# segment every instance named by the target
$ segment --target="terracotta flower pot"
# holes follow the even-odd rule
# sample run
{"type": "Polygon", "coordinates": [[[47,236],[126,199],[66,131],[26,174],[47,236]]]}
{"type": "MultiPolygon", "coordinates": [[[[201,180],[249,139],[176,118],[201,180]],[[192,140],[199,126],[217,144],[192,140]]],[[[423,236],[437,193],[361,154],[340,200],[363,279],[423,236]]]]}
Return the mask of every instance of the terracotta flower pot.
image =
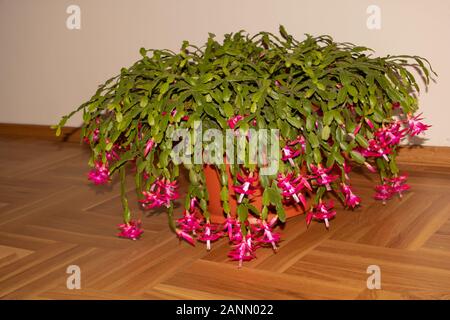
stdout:
{"type": "MultiPolygon", "coordinates": [[[[211,222],[216,223],[224,223],[225,218],[220,197],[221,186],[219,174],[213,166],[205,165],[204,170],[209,197],[208,209],[211,215],[211,222]]],[[[228,189],[230,197],[229,202],[232,215],[236,214],[237,202],[237,196],[232,187],[233,185],[233,181],[229,170],[229,166],[227,164],[228,182],[228,189]]],[[[301,204],[291,203],[284,205],[286,216],[287,219],[304,213],[305,211],[301,204]]],[[[251,204],[259,210],[262,210],[262,188],[259,188],[251,197],[251,204]]],[[[275,208],[270,207],[269,210],[269,219],[276,214],[275,208]]],[[[308,207],[310,200],[310,196],[306,193],[308,207]]],[[[251,223],[257,219],[251,219],[249,213],[249,219],[251,223]]]]}

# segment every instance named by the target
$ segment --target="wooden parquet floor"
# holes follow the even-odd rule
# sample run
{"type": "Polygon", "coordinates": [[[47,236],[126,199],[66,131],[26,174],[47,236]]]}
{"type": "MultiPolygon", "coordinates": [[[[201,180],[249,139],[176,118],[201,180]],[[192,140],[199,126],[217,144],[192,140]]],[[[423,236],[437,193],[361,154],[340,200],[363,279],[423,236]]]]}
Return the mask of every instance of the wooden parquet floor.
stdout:
{"type": "MultiPolygon", "coordinates": [[[[169,230],[164,212],[143,216],[144,236],[139,242],[116,238],[116,225],[121,222],[121,208],[117,180],[109,187],[93,187],[87,180],[87,167],[88,151],[77,144],[24,139],[9,139],[0,137],[0,298],[6,299],[303,299],[450,299],[450,166],[419,166],[409,163],[401,164],[402,169],[409,173],[412,190],[401,199],[393,199],[384,206],[372,199],[374,178],[365,172],[353,173],[353,185],[363,200],[363,206],[354,211],[338,209],[338,215],[328,232],[322,224],[314,223],[307,230],[303,216],[292,218],[282,231],[284,240],[278,253],[274,254],[270,249],[259,249],[257,259],[238,269],[235,262],[230,262],[226,255],[229,248],[225,240],[215,243],[209,254],[201,245],[194,247],[179,242],[169,230]],[[68,290],[66,286],[67,275],[66,270],[69,265],[78,265],[81,270],[81,289],[68,290]],[[366,286],[368,265],[378,265],[381,271],[381,289],[370,290],[366,286]]],[[[130,178],[129,190],[132,206],[138,212],[132,185],[130,178]]]]}

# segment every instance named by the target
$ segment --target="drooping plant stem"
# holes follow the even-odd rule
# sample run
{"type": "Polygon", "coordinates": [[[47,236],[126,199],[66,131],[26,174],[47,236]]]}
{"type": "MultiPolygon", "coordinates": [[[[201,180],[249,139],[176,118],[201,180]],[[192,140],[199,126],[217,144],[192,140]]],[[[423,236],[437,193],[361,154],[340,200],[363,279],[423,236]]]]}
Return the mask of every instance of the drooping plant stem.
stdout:
{"type": "Polygon", "coordinates": [[[123,210],[123,219],[125,224],[129,224],[129,223],[131,219],[131,213],[129,208],[128,201],[126,193],[126,172],[125,165],[122,165],[119,170],[120,172],[120,183],[121,195],[121,199],[123,210]]]}

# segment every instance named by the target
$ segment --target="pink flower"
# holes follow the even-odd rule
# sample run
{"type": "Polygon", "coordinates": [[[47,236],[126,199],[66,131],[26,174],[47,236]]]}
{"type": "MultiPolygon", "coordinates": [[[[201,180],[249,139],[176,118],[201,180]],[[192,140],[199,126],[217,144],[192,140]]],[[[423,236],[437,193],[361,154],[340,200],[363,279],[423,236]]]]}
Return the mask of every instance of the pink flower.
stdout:
{"type": "Polygon", "coordinates": [[[353,134],[354,135],[358,134],[359,130],[360,131],[362,125],[360,122],[355,128],[353,134]]]}
{"type": "Polygon", "coordinates": [[[228,216],[223,226],[223,227],[222,231],[226,233],[227,233],[229,240],[235,243],[239,243],[242,241],[243,237],[240,220],[239,221],[234,218],[230,216],[228,216]]]}
{"type": "MultiPolygon", "coordinates": [[[[239,229],[240,232],[240,226],[238,227],[238,223],[234,217],[228,216],[225,221],[224,225],[223,226],[223,231],[228,234],[228,237],[230,241],[233,241],[235,238],[235,233],[237,226],[239,229]]],[[[242,237],[240,237],[239,241],[240,241],[242,237]]]]}
{"type": "Polygon", "coordinates": [[[151,191],[143,191],[142,193],[144,197],[144,199],[142,200],[138,200],[141,202],[144,209],[151,209],[162,206],[164,204],[165,204],[163,200],[157,192],[154,192],[150,190],[151,191]]]}
{"type": "Polygon", "coordinates": [[[133,221],[132,219],[129,223],[125,224],[120,224],[118,228],[122,231],[117,235],[120,237],[127,238],[132,240],[136,240],[140,237],[143,232],[143,231],[140,227],[142,222],[138,221],[133,221]]]}
{"type": "Polygon", "coordinates": [[[351,165],[346,162],[344,162],[343,165],[344,173],[346,181],[347,180],[349,180],[349,176],[348,174],[350,173],[352,169],[351,165]]]}
{"type": "Polygon", "coordinates": [[[376,168],[371,165],[371,164],[366,161],[365,163],[364,161],[364,164],[370,172],[375,173],[377,172],[376,168]]]}
{"type": "Polygon", "coordinates": [[[374,129],[374,125],[373,124],[369,118],[364,118],[364,120],[367,124],[372,130],[374,129]]]}
{"type": "Polygon", "coordinates": [[[170,182],[170,180],[162,178],[158,178],[151,186],[149,191],[143,191],[144,199],[140,201],[145,209],[150,209],[164,205],[164,206],[169,207],[171,202],[179,197],[179,195],[176,191],[177,185],[177,181],[170,182]]]}
{"type": "Polygon", "coordinates": [[[410,136],[414,136],[419,134],[422,133],[428,129],[432,125],[427,125],[420,121],[424,119],[419,117],[423,114],[422,113],[414,117],[410,116],[408,116],[407,125],[408,123],[408,132],[410,136]]]}
{"type": "Polygon", "coordinates": [[[399,121],[396,121],[380,128],[375,132],[373,139],[369,140],[369,145],[366,149],[358,148],[358,151],[365,157],[376,157],[374,158],[383,157],[386,161],[390,161],[388,156],[392,151],[392,147],[397,146],[405,136],[406,129],[402,129],[399,121]]]}
{"type": "Polygon", "coordinates": [[[190,200],[190,205],[189,210],[190,212],[194,212],[196,210],[196,206],[198,203],[198,201],[196,197],[192,197],[190,200]]]}
{"type": "Polygon", "coordinates": [[[389,161],[389,158],[387,157],[391,152],[393,150],[386,145],[384,146],[374,139],[369,140],[369,146],[365,149],[360,149],[359,152],[365,157],[382,157],[387,161],[389,161]]]}
{"type": "Polygon", "coordinates": [[[306,150],[306,141],[304,137],[302,136],[298,136],[296,139],[288,143],[288,144],[292,146],[295,145],[300,144],[300,148],[303,154],[306,150]]]}
{"type": "Polygon", "coordinates": [[[157,182],[161,190],[163,190],[164,197],[166,202],[171,201],[176,199],[180,196],[179,195],[176,191],[176,190],[178,186],[177,181],[170,182],[170,180],[166,179],[167,180],[161,179],[163,180],[157,180],[157,182]]]}
{"type": "Polygon", "coordinates": [[[360,149],[359,151],[363,156],[368,157],[383,157],[387,161],[389,161],[388,155],[392,153],[392,147],[399,144],[402,139],[404,138],[406,130],[401,128],[400,122],[394,122],[390,124],[378,129],[374,134],[374,138],[369,141],[369,146],[365,149],[360,149]]]}
{"type": "Polygon", "coordinates": [[[394,102],[393,104],[392,102],[392,107],[393,109],[397,109],[401,108],[401,106],[399,102],[394,102]]]}
{"type": "Polygon", "coordinates": [[[398,193],[401,198],[402,196],[402,192],[406,191],[410,189],[410,187],[407,183],[406,185],[407,176],[406,175],[402,175],[400,176],[388,179],[385,179],[387,183],[390,183],[391,185],[391,192],[394,193],[398,193]]]}
{"type": "Polygon", "coordinates": [[[307,214],[306,219],[307,225],[309,225],[312,220],[313,219],[321,221],[324,221],[327,229],[329,228],[329,219],[331,219],[335,217],[336,213],[336,211],[332,210],[334,206],[334,204],[332,200],[330,200],[328,204],[328,205],[321,201],[318,205],[317,205],[307,214]]]}
{"type": "Polygon", "coordinates": [[[117,160],[121,159],[120,158],[119,154],[116,152],[118,151],[120,147],[116,144],[114,144],[110,151],[107,151],[106,154],[106,159],[110,162],[117,160]]]}
{"type": "Polygon", "coordinates": [[[92,140],[94,142],[98,142],[99,138],[99,136],[100,132],[98,128],[97,128],[93,131],[92,140]]]}
{"type": "Polygon", "coordinates": [[[307,205],[305,196],[301,192],[305,187],[311,190],[311,187],[309,183],[305,178],[300,175],[294,178],[293,173],[289,173],[285,176],[280,173],[277,178],[277,185],[281,190],[281,195],[286,198],[293,198],[297,203],[301,203],[306,210],[307,205]]]}
{"type": "Polygon", "coordinates": [[[244,120],[244,116],[240,115],[236,115],[236,116],[231,117],[227,122],[230,128],[233,129],[234,129],[238,122],[242,120],[243,118],[244,120]]]}
{"type": "Polygon", "coordinates": [[[233,188],[235,192],[240,194],[239,198],[238,199],[238,203],[241,203],[245,195],[249,196],[250,195],[254,193],[256,188],[253,184],[254,183],[258,180],[257,177],[253,177],[253,173],[249,173],[251,174],[248,176],[243,176],[239,174],[237,174],[237,179],[241,184],[242,185],[233,186],[233,188]]]}
{"type": "Polygon", "coordinates": [[[254,252],[256,248],[253,243],[253,239],[250,233],[248,233],[245,238],[238,244],[234,246],[234,248],[228,255],[232,260],[239,261],[239,267],[243,267],[242,266],[243,261],[249,261],[255,258],[256,258],[254,252]]]}
{"type": "Polygon", "coordinates": [[[259,225],[255,228],[257,232],[261,232],[264,234],[263,235],[255,240],[258,242],[271,244],[273,248],[275,251],[278,249],[277,244],[280,240],[280,234],[278,233],[274,233],[273,230],[272,230],[277,221],[277,217],[275,217],[268,223],[263,220],[264,221],[259,221],[259,225]]]}
{"type": "Polygon", "coordinates": [[[234,227],[233,235],[231,239],[232,242],[237,243],[241,242],[244,237],[243,232],[242,234],[241,222],[237,220],[234,227]]]}
{"type": "Polygon", "coordinates": [[[342,187],[342,191],[345,197],[345,205],[349,207],[354,208],[358,205],[360,204],[361,199],[353,193],[350,186],[345,184],[343,184],[342,187]]]}
{"type": "Polygon", "coordinates": [[[222,237],[222,232],[213,232],[218,228],[215,226],[211,226],[210,222],[207,222],[204,227],[203,233],[199,235],[200,236],[196,239],[202,242],[206,242],[208,252],[211,248],[211,242],[213,242],[217,240],[222,237]]]}
{"type": "Polygon", "coordinates": [[[155,146],[155,142],[153,138],[152,138],[147,141],[144,153],[144,157],[146,157],[148,154],[153,148],[155,146]]]}
{"type": "Polygon", "coordinates": [[[401,122],[400,124],[399,120],[388,125],[383,128],[381,128],[375,132],[375,136],[378,140],[382,146],[391,146],[398,145],[403,138],[404,138],[406,131],[406,129],[402,129],[401,122]]]}
{"type": "Polygon", "coordinates": [[[379,185],[375,187],[376,193],[374,197],[377,200],[382,200],[383,204],[386,204],[386,200],[388,200],[392,197],[394,190],[393,192],[392,186],[389,185],[385,183],[381,185],[379,185]]]}
{"type": "Polygon", "coordinates": [[[297,157],[301,154],[305,152],[306,148],[306,142],[304,137],[299,135],[296,139],[289,142],[287,144],[283,149],[282,147],[282,158],[280,158],[284,161],[289,161],[292,167],[296,166],[295,165],[292,159],[297,157]],[[296,148],[292,147],[298,144],[300,144],[300,149],[294,149],[296,148]]]}
{"type": "Polygon", "coordinates": [[[301,151],[300,150],[296,150],[292,147],[288,145],[283,148],[282,149],[282,158],[280,158],[284,161],[289,161],[292,167],[295,167],[295,165],[292,159],[300,155],[301,153],[301,151]]]}
{"type": "Polygon", "coordinates": [[[95,167],[89,172],[88,179],[90,180],[96,185],[106,184],[109,180],[109,174],[110,176],[109,170],[106,165],[101,162],[102,161],[98,161],[96,162],[95,163],[95,167]]]}
{"type": "Polygon", "coordinates": [[[175,232],[179,238],[186,241],[193,246],[195,246],[195,242],[192,236],[190,235],[186,232],[179,229],[178,230],[177,228],[175,232]]]}
{"type": "Polygon", "coordinates": [[[335,175],[329,175],[329,173],[332,169],[332,166],[328,168],[324,168],[320,163],[316,168],[316,166],[312,164],[310,165],[312,173],[316,176],[314,177],[319,185],[325,185],[327,190],[330,191],[331,189],[330,183],[334,181],[339,177],[335,175]]]}
{"type": "Polygon", "coordinates": [[[200,220],[196,217],[194,212],[185,210],[183,214],[183,217],[177,220],[177,223],[180,228],[184,231],[190,233],[196,234],[196,230],[197,231],[201,229],[200,220]]]}

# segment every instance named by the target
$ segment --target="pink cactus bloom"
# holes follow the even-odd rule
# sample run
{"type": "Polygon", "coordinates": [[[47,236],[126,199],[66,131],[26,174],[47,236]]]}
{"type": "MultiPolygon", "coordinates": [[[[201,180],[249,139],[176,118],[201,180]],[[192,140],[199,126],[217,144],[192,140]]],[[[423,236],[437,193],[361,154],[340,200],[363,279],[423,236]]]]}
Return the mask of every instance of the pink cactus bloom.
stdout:
{"type": "Polygon", "coordinates": [[[346,162],[345,163],[344,161],[343,166],[344,171],[345,179],[348,180],[350,179],[348,174],[350,173],[352,169],[351,165],[346,162]]]}
{"type": "Polygon", "coordinates": [[[256,258],[254,252],[256,248],[253,243],[253,238],[251,234],[250,233],[246,235],[246,236],[240,243],[234,246],[234,248],[228,255],[231,259],[235,261],[239,261],[239,268],[242,267],[243,261],[249,261],[255,258],[256,258]]]}
{"type": "Polygon", "coordinates": [[[353,135],[357,135],[359,132],[361,128],[362,124],[360,122],[355,128],[353,134],[353,135]]]}
{"type": "Polygon", "coordinates": [[[242,232],[241,225],[240,221],[236,221],[236,223],[235,223],[232,237],[230,240],[235,243],[240,243],[243,239],[244,237],[242,232]]]}
{"type": "Polygon", "coordinates": [[[243,118],[244,120],[244,116],[240,115],[236,115],[236,116],[231,117],[227,122],[230,128],[233,129],[234,129],[238,122],[242,120],[243,118]]]}
{"type": "Polygon", "coordinates": [[[204,226],[203,232],[201,233],[197,239],[198,241],[205,242],[207,247],[207,251],[211,250],[211,242],[213,242],[221,238],[223,234],[219,230],[217,233],[217,226],[211,225],[208,221],[204,226]]]}
{"type": "Polygon", "coordinates": [[[372,122],[369,118],[364,118],[364,120],[367,124],[373,131],[374,127],[374,126],[372,122]]]}
{"type": "Polygon", "coordinates": [[[184,240],[186,241],[193,246],[195,246],[195,242],[193,237],[186,232],[182,230],[178,229],[177,228],[175,232],[180,239],[180,240],[184,240]]]}
{"type": "Polygon", "coordinates": [[[177,223],[179,227],[183,231],[194,234],[195,235],[197,231],[201,229],[200,221],[195,215],[195,213],[190,212],[186,210],[185,210],[183,214],[183,217],[177,220],[177,223]]]}
{"type": "Polygon", "coordinates": [[[347,107],[354,115],[355,111],[355,105],[353,104],[347,104],[347,107]]]}
{"type": "Polygon", "coordinates": [[[144,156],[145,158],[154,147],[155,146],[155,142],[153,138],[152,138],[147,141],[144,153],[144,156]]]}
{"type": "MultiPolygon", "coordinates": [[[[233,240],[234,239],[234,235],[236,228],[237,223],[236,219],[230,216],[229,215],[226,219],[224,224],[223,225],[223,232],[227,233],[229,240],[233,240]]],[[[240,230],[240,227],[239,228],[240,230]]]]}
{"type": "Polygon", "coordinates": [[[377,172],[377,169],[369,163],[368,162],[364,162],[364,164],[370,172],[375,173],[377,172]]]}
{"type": "Polygon", "coordinates": [[[163,206],[165,203],[159,193],[151,191],[143,191],[142,193],[144,197],[144,199],[138,201],[142,203],[142,207],[145,209],[151,209],[163,206]]]}
{"type": "Polygon", "coordinates": [[[385,127],[380,129],[375,132],[375,136],[379,142],[382,146],[391,146],[398,145],[405,136],[407,129],[402,129],[401,122],[397,121],[390,124],[385,127]]]}
{"type": "Polygon", "coordinates": [[[298,136],[297,138],[287,143],[287,145],[283,148],[282,149],[282,158],[280,158],[284,161],[289,161],[291,165],[291,166],[295,167],[295,165],[292,159],[296,158],[298,156],[306,151],[306,142],[304,137],[302,136],[298,136]],[[300,149],[295,149],[294,146],[298,144],[300,144],[300,149]]]}
{"type": "Polygon", "coordinates": [[[189,210],[185,210],[183,214],[183,217],[177,220],[178,225],[183,231],[194,234],[195,235],[197,231],[201,229],[200,219],[197,218],[195,214],[196,214],[196,205],[198,201],[195,197],[194,197],[190,199],[190,205],[189,210]]]}
{"type": "Polygon", "coordinates": [[[257,222],[260,224],[256,227],[256,231],[259,232],[263,232],[262,236],[256,239],[257,242],[263,243],[267,243],[272,245],[274,251],[278,250],[277,244],[280,240],[280,234],[278,233],[274,233],[273,230],[272,230],[277,221],[277,217],[274,217],[268,224],[265,220],[257,222]]]}
{"type": "Polygon", "coordinates": [[[422,113],[414,117],[410,116],[408,116],[407,122],[408,128],[408,132],[411,136],[415,136],[420,134],[427,130],[432,125],[427,125],[420,121],[424,119],[419,117],[423,114],[422,113]]]}
{"type": "Polygon", "coordinates": [[[392,193],[396,193],[400,196],[398,197],[402,197],[402,193],[410,189],[410,187],[407,183],[406,185],[407,176],[406,175],[402,175],[400,176],[388,179],[385,179],[387,183],[391,184],[391,189],[392,193]]]}
{"type": "Polygon", "coordinates": [[[158,188],[162,191],[163,197],[166,203],[168,203],[178,198],[179,198],[179,194],[176,191],[176,190],[178,186],[177,181],[175,181],[171,182],[170,180],[166,179],[159,179],[154,182],[158,185],[158,188]]]}
{"type": "Polygon", "coordinates": [[[88,179],[90,180],[96,185],[106,184],[109,180],[110,175],[109,170],[106,165],[101,162],[102,161],[99,161],[95,162],[95,167],[91,170],[90,171],[88,175],[88,179]]]}
{"type": "Polygon", "coordinates": [[[121,148],[116,144],[114,144],[111,149],[111,150],[106,152],[106,158],[108,161],[109,162],[115,161],[120,159],[120,157],[118,153],[118,150],[121,148]]]}
{"type": "Polygon", "coordinates": [[[300,150],[296,150],[292,147],[288,145],[282,148],[282,158],[280,158],[284,161],[289,161],[292,167],[295,167],[295,165],[292,159],[299,156],[301,153],[301,151],[300,150]]]}
{"type": "Polygon", "coordinates": [[[235,192],[240,194],[238,199],[238,203],[242,202],[244,196],[247,195],[247,196],[252,195],[255,191],[256,187],[252,184],[256,182],[257,182],[258,178],[252,176],[251,172],[249,176],[245,176],[238,174],[237,175],[237,179],[241,184],[242,185],[233,186],[233,188],[235,192]]]}
{"type": "Polygon", "coordinates": [[[313,219],[326,222],[325,223],[325,225],[328,230],[329,226],[329,220],[335,217],[336,213],[336,211],[332,210],[334,206],[334,203],[331,199],[328,204],[323,203],[322,200],[319,204],[314,207],[312,211],[308,212],[307,216],[306,217],[306,221],[308,226],[313,219]]]}
{"type": "Polygon", "coordinates": [[[241,226],[240,222],[234,218],[230,216],[228,216],[224,224],[222,229],[223,233],[227,233],[229,240],[235,243],[239,243],[242,241],[243,237],[241,226]]]}
{"type": "Polygon", "coordinates": [[[303,154],[306,150],[306,141],[304,137],[300,135],[294,140],[290,142],[289,141],[289,145],[293,146],[294,145],[300,144],[300,148],[303,154]]]}
{"type": "Polygon", "coordinates": [[[118,234],[119,237],[127,238],[133,240],[138,240],[143,232],[141,228],[141,222],[132,220],[128,223],[121,224],[117,227],[119,227],[120,231],[118,234]]]}
{"type": "Polygon", "coordinates": [[[376,193],[374,197],[377,200],[381,200],[383,204],[386,204],[386,200],[388,200],[392,197],[393,193],[393,191],[392,186],[389,185],[385,183],[381,185],[379,185],[375,187],[376,193]]]}
{"type": "Polygon", "coordinates": [[[325,168],[320,164],[316,166],[312,164],[310,165],[312,173],[316,177],[314,177],[319,185],[325,185],[327,190],[327,191],[331,191],[331,188],[330,183],[334,182],[338,177],[337,175],[331,175],[328,173],[332,170],[332,166],[328,167],[330,168],[325,168]]]}
{"type": "Polygon", "coordinates": [[[93,142],[98,142],[99,140],[100,131],[97,127],[93,132],[92,139],[93,142]]]}
{"type": "Polygon", "coordinates": [[[399,102],[394,102],[393,104],[392,102],[392,107],[394,110],[397,109],[401,108],[401,106],[399,102]]]}
{"type": "Polygon", "coordinates": [[[354,208],[358,205],[360,204],[361,199],[353,193],[350,186],[345,184],[343,184],[342,187],[342,191],[345,197],[345,205],[349,207],[354,208]]]}
{"type": "Polygon", "coordinates": [[[374,139],[369,140],[369,144],[368,148],[364,149],[360,149],[359,152],[365,157],[382,157],[387,161],[389,161],[388,155],[392,152],[392,149],[386,145],[384,146],[374,139]]]}
{"type": "Polygon", "coordinates": [[[291,198],[295,200],[296,203],[301,203],[306,210],[307,203],[306,205],[306,198],[301,192],[305,187],[311,190],[311,186],[305,178],[301,176],[294,177],[293,173],[289,173],[285,176],[280,173],[277,178],[277,185],[281,190],[281,195],[289,200],[291,198]]]}
{"type": "Polygon", "coordinates": [[[198,201],[196,197],[192,197],[190,200],[190,204],[189,209],[190,212],[194,212],[196,210],[196,206],[198,203],[198,201]]]}
{"type": "Polygon", "coordinates": [[[152,185],[149,191],[143,191],[144,199],[140,201],[145,209],[151,209],[157,207],[163,206],[169,207],[171,202],[179,197],[179,195],[176,191],[177,185],[177,181],[170,182],[170,180],[162,178],[158,178],[152,185]]]}

